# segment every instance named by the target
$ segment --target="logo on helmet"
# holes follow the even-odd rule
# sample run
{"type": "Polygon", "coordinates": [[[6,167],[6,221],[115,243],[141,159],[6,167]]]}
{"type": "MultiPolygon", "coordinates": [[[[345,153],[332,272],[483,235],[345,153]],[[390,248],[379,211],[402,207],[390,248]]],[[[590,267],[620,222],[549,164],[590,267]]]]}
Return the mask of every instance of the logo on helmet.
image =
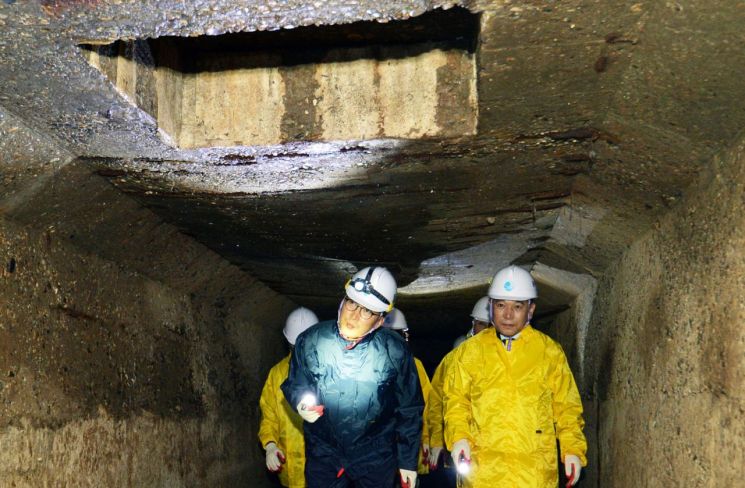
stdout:
{"type": "Polygon", "coordinates": [[[510,281],[506,281],[504,284],[504,289],[507,291],[512,291],[513,287],[513,285],[510,281]]]}

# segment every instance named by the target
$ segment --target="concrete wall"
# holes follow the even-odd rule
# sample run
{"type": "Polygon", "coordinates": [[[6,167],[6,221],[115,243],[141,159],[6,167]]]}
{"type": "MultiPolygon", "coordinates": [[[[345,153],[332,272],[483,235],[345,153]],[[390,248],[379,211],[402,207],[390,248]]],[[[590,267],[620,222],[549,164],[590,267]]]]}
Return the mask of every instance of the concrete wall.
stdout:
{"type": "MultiPolygon", "coordinates": [[[[563,348],[583,400],[585,427],[584,431],[588,444],[588,459],[593,460],[596,456],[596,444],[595,436],[597,421],[595,417],[595,409],[592,402],[587,400],[589,387],[583,383],[588,332],[598,280],[588,274],[574,273],[548,266],[539,262],[533,266],[531,273],[538,284],[539,298],[536,313],[539,319],[535,322],[535,326],[559,342],[563,348]],[[541,306],[550,308],[559,304],[568,304],[569,308],[559,313],[541,318],[541,306]]],[[[583,475],[584,486],[597,486],[597,463],[590,462],[583,475]]],[[[566,479],[560,478],[560,483],[565,483],[566,479]]],[[[564,471],[560,469],[560,477],[564,471]]]]}
{"type": "Polygon", "coordinates": [[[462,49],[449,49],[434,43],[406,46],[335,49],[320,50],[316,62],[287,61],[287,52],[273,50],[244,52],[232,50],[203,53],[188,52],[188,48],[172,42],[158,42],[152,52],[147,42],[134,41],[84,49],[83,53],[92,65],[101,71],[124,96],[155,118],[160,128],[182,148],[271,144],[301,140],[338,140],[389,137],[409,139],[436,136],[457,137],[476,133],[477,101],[475,54],[462,49]],[[192,65],[187,68],[178,65],[181,58],[190,58],[192,65]]]}
{"type": "Polygon", "coordinates": [[[33,192],[46,183],[50,175],[73,159],[73,155],[48,137],[30,129],[16,116],[8,112],[0,104],[0,213],[4,213],[10,208],[26,199],[28,194],[33,192]]]}
{"type": "MultiPolygon", "coordinates": [[[[268,484],[256,435],[259,420],[258,399],[267,370],[286,352],[280,327],[293,304],[162,221],[80,164],[50,165],[34,162],[40,168],[38,178],[26,178],[0,201],[0,478],[3,486],[115,486],[119,487],[260,486],[268,484]]],[[[33,161],[34,134],[20,126],[15,133],[14,162],[33,161]]]]}
{"type": "Polygon", "coordinates": [[[592,336],[587,372],[595,376],[592,399],[597,405],[598,465],[600,487],[742,486],[745,475],[745,284],[745,144],[742,140],[732,150],[716,158],[696,189],[651,232],[637,241],[605,276],[600,285],[591,326],[592,336]]]}

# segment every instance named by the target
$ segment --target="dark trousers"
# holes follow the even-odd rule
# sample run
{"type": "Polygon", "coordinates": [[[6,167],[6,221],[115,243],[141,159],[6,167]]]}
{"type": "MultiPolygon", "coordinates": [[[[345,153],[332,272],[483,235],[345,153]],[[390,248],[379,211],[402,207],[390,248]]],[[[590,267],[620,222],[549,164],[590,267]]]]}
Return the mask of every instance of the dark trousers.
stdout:
{"type": "MultiPolygon", "coordinates": [[[[341,457],[331,456],[324,456],[320,457],[310,456],[306,458],[305,469],[305,475],[307,488],[389,488],[400,487],[400,476],[395,457],[391,455],[378,456],[373,453],[359,460],[351,461],[343,461],[341,457]],[[341,468],[345,470],[340,473],[341,468]]],[[[310,454],[307,449],[305,454],[310,454]]]]}
{"type": "Polygon", "coordinates": [[[436,470],[431,470],[428,475],[421,477],[421,488],[456,488],[456,472],[451,460],[450,453],[444,450],[443,449],[438,461],[438,465],[436,470]]]}

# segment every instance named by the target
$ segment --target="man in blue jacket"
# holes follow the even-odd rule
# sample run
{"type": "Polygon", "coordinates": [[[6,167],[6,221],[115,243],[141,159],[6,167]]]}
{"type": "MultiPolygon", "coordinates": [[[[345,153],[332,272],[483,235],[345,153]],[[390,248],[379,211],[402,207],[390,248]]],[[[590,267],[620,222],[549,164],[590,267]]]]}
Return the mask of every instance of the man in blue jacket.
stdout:
{"type": "Polygon", "coordinates": [[[337,320],[322,322],[312,327],[298,337],[292,357],[288,377],[281,387],[289,403],[294,406],[305,422],[304,431],[306,450],[305,476],[308,488],[340,488],[344,487],[375,488],[401,486],[414,488],[422,426],[423,399],[414,361],[404,341],[395,333],[381,327],[385,316],[392,309],[396,291],[396,283],[389,271],[381,267],[367,267],[355,274],[345,287],[346,294],[339,307],[337,320]]]}

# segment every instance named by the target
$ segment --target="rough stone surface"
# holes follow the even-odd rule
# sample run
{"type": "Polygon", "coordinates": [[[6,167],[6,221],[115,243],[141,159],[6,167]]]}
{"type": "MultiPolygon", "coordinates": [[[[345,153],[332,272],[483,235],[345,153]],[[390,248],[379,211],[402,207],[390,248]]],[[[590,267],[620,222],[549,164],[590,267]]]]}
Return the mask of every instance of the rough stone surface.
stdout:
{"type": "Polygon", "coordinates": [[[73,159],[73,155],[49,137],[31,130],[18,118],[7,112],[0,107],[0,192],[1,210],[7,210],[13,206],[23,204],[36,189],[40,188],[50,175],[73,159]]]}
{"type": "MultiPolygon", "coordinates": [[[[399,303],[412,327],[412,348],[432,368],[455,336],[468,329],[468,314],[494,270],[510,261],[573,279],[540,279],[539,325],[561,339],[578,374],[587,409],[591,464],[585,486],[738,485],[742,477],[742,333],[733,325],[742,321],[742,143],[734,146],[745,122],[741,2],[693,0],[650,2],[603,0],[532,1],[233,1],[9,0],[0,2],[0,196],[3,277],[0,299],[14,299],[0,311],[5,341],[0,359],[14,375],[0,379],[4,415],[2,477],[22,486],[90,484],[87,473],[97,473],[110,485],[219,486],[263,476],[261,453],[252,443],[258,391],[267,368],[281,356],[283,340],[276,327],[293,300],[333,317],[346,276],[371,261],[389,265],[404,288],[399,303]],[[346,140],[321,142],[323,123],[337,106],[307,100],[321,88],[318,67],[302,58],[282,66],[284,115],[268,111],[266,130],[288,144],[182,149],[171,135],[186,117],[178,75],[165,88],[148,69],[156,61],[140,49],[151,38],[261,32],[268,47],[282,42],[286,33],[337,25],[354,32],[359,22],[395,22],[456,5],[479,16],[480,32],[473,50],[477,98],[475,130],[405,134],[403,139],[368,139],[387,135],[346,114],[358,134],[331,131],[346,140]],[[104,45],[116,40],[132,40],[130,57],[99,56],[94,69],[80,43],[104,45]],[[587,326],[588,296],[574,285],[596,279],[601,283],[592,319],[587,326]],[[126,459],[106,455],[124,442],[126,459]],[[171,101],[160,115],[157,99],[171,101]],[[193,445],[195,429],[205,442],[193,445]]],[[[428,99],[427,124],[455,129],[465,114],[462,104],[468,85],[447,62],[436,70],[447,89],[428,99]]],[[[365,98],[348,83],[338,90],[326,85],[324,94],[365,98]]],[[[399,115],[426,112],[402,103],[399,115]]]]}
{"type": "Polygon", "coordinates": [[[745,320],[745,252],[745,143],[741,142],[717,157],[702,178],[701,186],[645,236],[635,243],[601,281],[592,324],[594,334],[593,353],[586,370],[594,385],[591,396],[597,408],[599,486],[738,486],[745,475],[745,333],[742,325],[745,320]]]}
{"type": "Polygon", "coordinates": [[[74,420],[58,428],[38,427],[23,424],[5,427],[0,442],[3,449],[0,459],[0,473],[6,486],[21,488],[44,486],[90,487],[97,486],[138,487],[216,487],[233,486],[239,480],[248,480],[246,486],[271,486],[260,472],[249,467],[249,463],[261,463],[248,448],[241,437],[256,433],[233,421],[226,421],[212,417],[199,419],[175,419],[158,417],[146,412],[120,420],[114,419],[103,409],[94,417],[74,420]]]}
{"type": "MultiPolygon", "coordinates": [[[[280,351],[260,345],[269,332],[253,317],[275,307],[273,323],[281,322],[281,302],[264,299],[244,308],[234,303],[205,303],[211,292],[204,287],[189,295],[108,261],[76,249],[65,236],[52,229],[42,233],[27,231],[4,219],[0,239],[4,275],[0,284],[0,333],[1,409],[3,454],[0,467],[3,482],[31,486],[63,484],[67,486],[223,486],[240,479],[262,478],[260,450],[255,440],[258,418],[256,407],[261,379],[280,351]],[[235,317],[237,307],[243,317],[235,317]]],[[[230,294],[220,294],[219,300],[231,300],[230,294]]]]}
{"type": "Polygon", "coordinates": [[[22,200],[14,192],[4,195],[0,220],[0,428],[0,476],[6,486],[223,486],[250,479],[256,487],[268,482],[263,469],[263,453],[255,440],[258,426],[258,395],[268,368],[284,354],[279,326],[293,305],[201,245],[189,239],[79,164],[47,165],[42,161],[58,154],[54,143],[21,127],[9,132],[15,140],[13,164],[38,164],[46,176],[21,181],[22,200]]]}
{"type": "MultiPolygon", "coordinates": [[[[523,238],[527,251],[519,260],[597,276],[680,197],[713,155],[731,142],[745,118],[740,90],[742,54],[736,42],[744,12],[735,2],[698,1],[651,3],[574,0],[565,2],[465,2],[457,4],[482,17],[477,51],[478,121],[476,134],[461,137],[332,143],[321,147],[305,142],[272,146],[181,150],[148,112],[149,100],[137,100],[137,86],[153,86],[150,77],[132,84],[133,65],[151,62],[145,55],[116,67],[91,68],[77,43],[149,38],[257,31],[280,38],[292,26],[352,25],[356,22],[401,21],[456,4],[449,2],[212,2],[49,1],[0,3],[1,104],[34,132],[53,135],[66,150],[100,168],[119,186],[187,233],[268,283],[276,290],[311,306],[336,295],[337,279],[320,283],[286,279],[286,269],[311,278],[323,274],[334,261],[358,267],[372,261],[404,262],[399,278],[404,284],[416,279],[421,262],[491,242],[507,234],[523,238]],[[326,236],[336,243],[350,240],[337,230],[340,220],[322,208],[334,203],[370,230],[352,246],[314,245],[314,236],[326,236]],[[225,235],[243,235],[260,245],[226,248],[225,235]],[[403,247],[394,257],[380,252],[391,242],[403,247]],[[297,251],[299,236],[311,236],[304,253],[297,251]],[[296,219],[297,208],[311,207],[309,218],[296,219]],[[551,235],[548,239],[533,240],[537,228],[551,235]],[[391,167],[405,176],[385,180],[391,167]],[[262,226],[268,220],[282,225],[262,226]]],[[[300,125],[324,118],[324,107],[290,114],[266,130],[313,140],[318,134],[303,135],[300,125]]],[[[286,107],[301,107],[308,84],[299,81],[314,70],[285,68],[286,107]]],[[[453,78],[447,93],[437,98],[438,112],[460,117],[455,101],[463,98],[453,78]]],[[[491,260],[472,261],[471,267],[496,268],[491,260]]],[[[465,294],[457,307],[465,312],[469,305],[465,294]]],[[[437,75],[446,78],[454,72],[442,67],[437,75]]],[[[438,115],[438,126],[454,122],[438,115]]],[[[167,118],[182,119],[175,107],[167,118]]],[[[442,310],[422,319],[432,323],[442,310]]]]}
{"type": "Polygon", "coordinates": [[[400,1],[386,0],[373,3],[344,0],[323,0],[311,2],[301,0],[256,2],[248,0],[235,1],[221,0],[164,3],[156,0],[123,3],[117,0],[78,0],[74,1],[42,0],[42,8],[65,33],[76,39],[82,39],[104,43],[111,40],[156,37],[167,35],[190,37],[205,35],[212,36],[232,32],[292,29],[300,26],[344,24],[360,20],[386,22],[396,19],[407,19],[437,8],[449,8],[455,5],[467,5],[474,2],[455,2],[447,0],[408,0],[400,1]]]}

